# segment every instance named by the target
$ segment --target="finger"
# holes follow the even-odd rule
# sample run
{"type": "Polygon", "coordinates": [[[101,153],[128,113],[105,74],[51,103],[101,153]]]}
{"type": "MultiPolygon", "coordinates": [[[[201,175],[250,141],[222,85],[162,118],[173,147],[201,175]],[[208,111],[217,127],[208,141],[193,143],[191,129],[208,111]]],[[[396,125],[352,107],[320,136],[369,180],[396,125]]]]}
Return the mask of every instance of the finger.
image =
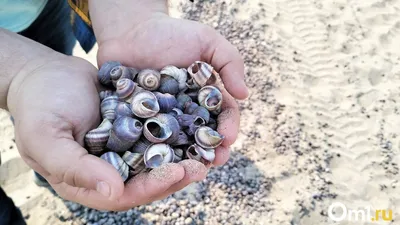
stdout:
{"type": "Polygon", "coordinates": [[[222,111],[218,117],[218,123],[217,132],[225,136],[222,146],[227,147],[231,145],[236,141],[239,129],[240,123],[240,116],[239,109],[235,100],[232,96],[229,95],[225,89],[221,88],[220,89],[223,95],[222,111]]]}
{"type": "Polygon", "coordinates": [[[72,197],[72,200],[88,207],[100,210],[123,211],[127,210],[139,205],[147,204],[156,200],[158,196],[164,193],[173,185],[181,180],[184,176],[184,169],[179,164],[166,164],[154,169],[147,173],[142,173],[137,175],[127,182],[123,195],[113,201],[105,197],[98,192],[81,188],[73,187],[65,183],[61,183],[55,186],[55,190],[62,190],[68,197],[72,197]]]}
{"type": "Polygon", "coordinates": [[[215,149],[215,155],[216,153],[213,163],[214,166],[219,166],[223,165],[228,161],[230,156],[230,152],[229,148],[221,146],[220,146],[215,149]]]}
{"type": "Polygon", "coordinates": [[[202,59],[203,58],[213,66],[220,75],[229,93],[234,97],[238,99],[243,99],[247,98],[249,93],[244,80],[244,62],[238,50],[221,35],[211,28],[207,27],[205,32],[207,35],[204,41],[205,50],[202,55],[202,59]]]}
{"type": "Polygon", "coordinates": [[[124,185],[122,180],[117,170],[112,165],[101,159],[95,156],[88,154],[86,150],[77,143],[69,132],[69,126],[60,120],[56,123],[51,123],[51,125],[44,123],[31,123],[25,122],[24,137],[23,141],[25,146],[29,146],[28,152],[29,156],[33,159],[52,176],[46,177],[50,183],[55,184],[63,182],[74,187],[79,187],[91,190],[96,190],[109,199],[116,199],[123,193],[124,185]]]}
{"type": "Polygon", "coordinates": [[[205,165],[197,161],[193,160],[184,160],[178,163],[178,164],[182,166],[184,168],[185,174],[182,180],[177,183],[173,185],[164,193],[163,193],[155,198],[158,200],[165,199],[165,198],[174,193],[184,188],[190,184],[194,182],[196,182],[201,181],[205,179],[207,174],[207,170],[208,170],[205,165]]]}

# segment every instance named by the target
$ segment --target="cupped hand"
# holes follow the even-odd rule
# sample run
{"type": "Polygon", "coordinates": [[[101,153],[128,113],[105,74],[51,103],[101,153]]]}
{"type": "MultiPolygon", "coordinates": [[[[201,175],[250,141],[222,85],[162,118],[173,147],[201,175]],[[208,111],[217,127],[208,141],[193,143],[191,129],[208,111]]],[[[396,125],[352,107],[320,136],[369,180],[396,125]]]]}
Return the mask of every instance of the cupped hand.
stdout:
{"type": "Polygon", "coordinates": [[[135,206],[145,204],[161,198],[168,194],[167,190],[175,190],[179,181],[186,180],[190,181],[203,179],[207,170],[197,171],[189,168],[198,168],[198,163],[192,160],[182,162],[178,164],[167,164],[148,173],[139,175],[125,185],[116,169],[104,160],[89,154],[86,149],[82,147],[85,134],[99,125],[100,119],[97,74],[97,70],[89,63],[79,58],[57,55],[46,60],[40,66],[36,64],[27,66],[12,81],[8,97],[8,105],[15,122],[15,134],[17,147],[22,157],[29,166],[44,176],[58,194],[64,198],[92,208],[103,210],[125,210],[135,206]]]}
{"type": "Polygon", "coordinates": [[[134,24],[123,28],[124,30],[115,31],[111,34],[105,35],[108,38],[102,38],[101,32],[98,32],[99,39],[98,63],[100,67],[105,62],[111,60],[119,61],[125,65],[141,69],[148,68],[160,69],[167,65],[173,65],[186,68],[195,61],[200,60],[210,63],[219,74],[226,89],[222,90],[224,97],[223,110],[218,119],[218,132],[224,135],[225,139],[221,146],[216,149],[216,158],[213,165],[223,165],[229,159],[229,147],[236,139],[239,127],[239,110],[234,98],[243,99],[247,97],[248,93],[244,80],[244,63],[237,49],[230,44],[226,39],[209,26],[193,21],[173,18],[163,14],[155,14],[155,16],[150,17],[138,24],[134,24]]]}

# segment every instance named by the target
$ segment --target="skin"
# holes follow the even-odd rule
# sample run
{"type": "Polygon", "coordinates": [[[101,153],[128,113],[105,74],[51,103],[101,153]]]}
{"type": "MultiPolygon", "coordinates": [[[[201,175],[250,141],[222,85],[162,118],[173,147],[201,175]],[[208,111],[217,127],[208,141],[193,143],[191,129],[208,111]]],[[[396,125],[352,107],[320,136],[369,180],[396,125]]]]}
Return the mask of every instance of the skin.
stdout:
{"type": "MultiPolygon", "coordinates": [[[[9,109],[15,120],[15,133],[17,147],[22,157],[28,165],[45,177],[58,194],[64,198],[95,209],[120,211],[164,198],[193,182],[203,180],[206,176],[208,168],[196,161],[186,160],[176,164],[168,164],[136,177],[125,185],[115,169],[103,160],[91,155],[82,147],[84,136],[88,131],[97,127],[101,122],[98,93],[100,89],[97,79],[97,70],[89,63],[79,58],[61,55],[45,47],[12,33],[0,29],[0,49],[3,54],[0,58],[0,65],[6,68],[0,75],[1,82],[0,91],[0,107],[9,109]]],[[[111,1],[102,1],[90,1],[90,13],[94,29],[99,46],[98,59],[99,66],[110,60],[117,60],[126,65],[141,69],[149,67],[159,69],[167,65],[186,67],[196,60],[206,61],[214,66],[215,70],[219,72],[226,89],[222,89],[224,97],[223,110],[218,119],[219,124],[218,132],[225,136],[224,142],[216,150],[216,158],[212,165],[223,165],[229,159],[229,147],[236,139],[239,126],[239,112],[235,99],[245,99],[248,94],[244,81],[243,62],[238,52],[232,45],[213,29],[197,22],[171,18],[167,14],[166,2],[161,0],[111,1]],[[114,17],[107,18],[109,14],[114,17]],[[110,26],[111,22],[116,25],[110,26]]]]}

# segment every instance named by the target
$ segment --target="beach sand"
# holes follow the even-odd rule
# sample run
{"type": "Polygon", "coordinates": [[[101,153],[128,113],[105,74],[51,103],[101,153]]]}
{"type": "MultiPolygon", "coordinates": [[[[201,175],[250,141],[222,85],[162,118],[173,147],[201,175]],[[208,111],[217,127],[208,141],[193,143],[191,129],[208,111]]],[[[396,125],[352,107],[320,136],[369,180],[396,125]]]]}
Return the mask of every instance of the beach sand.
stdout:
{"type": "MultiPolygon", "coordinates": [[[[171,4],[171,13],[175,16],[195,19],[214,27],[238,47],[246,63],[246,81],[250,89],[250,97],[244,101],[239,101],[241,112],[241,130],[237,141],[232,148],[233,152],[249,159],[250,164],[246,167],[245,176],[262,177],[268,185],[253,201],[263,201],[263,210],[255,212],[241,211],[240,222],[244,224],[334,224],[328,217],[328,207],[335,202],[341,202],[349,209],[364,209],[367,205],[374,209],[393,210],[393,222],[375,221],[373,224],[400,224],[399,170],[400,158],[400,111],[398,105],[400,98],[400,47],[396,43],[400,38],[400,2],[396,0],[368,0],[364,1],[342,0],[311,1],[307,0],[242,1],[229,0],[223,3],[204,3],[203,11],[189,15],[174,0],[171,4]],[[240,24],[238,30],[234,30],[232,24],[240,24]]],[[[63,202],[45,189],[36,187],[32,181],[32,172],[19,157],[13,138],[13,127],[6,112],[0,112],[0,150],[3,162],[0,169],[0,183],[21,208],[29,224],[80,224],[79,220],[62,220],[70,214],[63,202]]],[[[88,59],[96,66],[95,50],[87,55],[77,46],[75,55],[88,59]]],[[[338,224],[372,224],[368,217],[368,221],[344,221],[338,224]]]]}

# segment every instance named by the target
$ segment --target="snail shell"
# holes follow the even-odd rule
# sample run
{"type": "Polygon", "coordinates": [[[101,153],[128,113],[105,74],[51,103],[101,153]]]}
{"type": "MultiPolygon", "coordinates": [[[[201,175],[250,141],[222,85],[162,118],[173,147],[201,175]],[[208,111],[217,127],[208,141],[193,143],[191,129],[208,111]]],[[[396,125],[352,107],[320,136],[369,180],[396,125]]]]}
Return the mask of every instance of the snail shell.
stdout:
{"type": "Polygon", "coordinates": [[[106,91],[102,91],[99,93],[100,101],[103,101],[106,97],[114,95],[115,95],[117,94],[113,91],[109,90],[104,90],[106,91]]]}
{"type": "Polygon", "coordinates": [[[206,126],[202,126],[198,128],[195,134],[195,140],[197,144],[203,148],[207,149],[211,148],[215,148],[217,147],[223,142],[224,136],[220,134],[216,131],[206,126]]]}
{"type": "Polygon", "coordinates": [[[107,143],[107,148],[113,151],[118,152],[124,152],[130,149],[134,144],[139,139],[141,135],[143,130],[143,126],[140,121],[130,117],[123,116],[116,119],[111,130],[109,139],[107,143]]]}
{"type": "Polygon", "coordinates": [[[174,150],[174,161],[172,162],[177,163],[181,161],[182,161],[184,155],[184,151],[183,150],[179,148],[172,149],[174,150]]]}
{"type": "Polygon", "coordinates": [[[158,101],[158,103],[160,107],[160,112],[165,112],[163,113],[169,112],[174,108],[175,108],[178,103],[175,97],[172,95],[168,93],[162,94],[164,93],[157,92],[153,92],[155,95],[158,101]]]}
{"type": "Polygon", "coordinates": [[[209,121],[207,125],[209,127],[214,130],[217,130],[217,121],[214,119],[210,117],[209,121]]]}
{"type": "Polygon", "coordinates": [[[186,88],[187,74],[187,73],[186,69],[180,69],[174,66],[172,66],[171,65],[163,68],[160,73],[162,74],[160,75],[165,75],[173,77],[174,79],[178,81],[179,85],[179,90],[182,90],[186,88]]]}
{"type": "Polygon", "coordinates": [[[187,135],[191,136],[195,135],[196,132],[198,128],[205,125],[205,123],[204,119],[200,117],[196,117],[196,119],[192,122],[194,123],[191,123],[185,131],[187,134],[187,135]]]}
{"type": "Polygon", "coordinates": [[[154,116],[160,111],[160,107],[159,105],[156,97],[153,93],[149,91],[144,90],[139,92],[132,97],[131,109],[134,115],[135,115],[140,118],[149,118],[154,116]]]}
{"type": "Polygon", "coordinates": [[[111,73],[112,69],[116,67],[121,66],[121,63],[116,61],[107,61],[101,66],[98,72],[98,79],[100,83],[106,86],[110,86],[112,83],[111,77],[111,73]]]}
{"type": "Polygon", "coordinates": [[[121,65],[113,68],[110,73],[112,82],[115,88],[117,83],[119,79],[123,79],[124,78],[128,79],[133,80],[135,76],[136,76],[138,72],[135,68],[127,67],[121,65]]]}
{"type": "Polygon", "coordinates": [[[192,102],[192,100],[188,95],[184,94],[179,94],[177,97],[178,105],[177,103],[177,108],[181,109],[179,110],[184,110],[186,105],[187,105],[187,104],[192,102]]]}
{"type": "Polygon", "coordinates": [[[153,143],[148,140],[143,136],[136,142],[135,142],[133,146],[131,151],[134,153],[137,153],[144,154],[144,153],[149,146],[153,144],[153,143]]]}
{"type": "Polygon", "coordinates": [[[199,126],[204,125],[205,123],[204,119],[198,116],[194,115],[187,114],[184,114],[177,116],[177,120],[180,126],[183,127],[188,127],[193,124],[199,126]]]}
{"type": "Polygon", "coordinates": [[[132,169],[131,174],[134,175],[135,175],[141,172],[145,167],[143,154],[137,153],[133,153],[129,151],[126,151],[122,157],[122,158],[127,165],[132,169]]]}
{"type": "Polygon", "coordinates": [[[151,69],[145,69],[141,71],[140,71],[137,77],[137,83],[143,88],[150,91],[153,91],[159,88],[160,84],[160,81],[161,77],[159,72],[155,70],[151,69]]]}
{"type": "Polygon", "coordinates": [[[112,123],[107,119],[104,119],[100,125],[97,128],[90,131],[85,135],[85,144],[91,154],[97,155],[101,153],[104,149],[106,145],[109,138],[109,132],[112,127],[112,123]]]}
{"type": "Polygon", "coordinates": [[[147,168],[155,168],[161,166],[162,164],[169,163],[173,162],[174,158],[174,154],[175,155],[173,150],[169,145],[165,144],[156,144],[149,146],[149,147],[144,154],[144,161],[147,168]]]}
{"type": "Polygon", "coordinates": [[[145,123],[144,128],[143,134],[150,142],[155,143],[159,143],[164,142],[168,144],[175,142],[179,138],[180,127],[178,121],[172,116],[168,114],[160,113],[155,116],[155,117],[147,119],[145,123]]]}
{"type": "Polygon", "coordinates": [[[170,145],[175,146],[185,145],[189,144],[189,139],[187,135],[182,131],[180,131],[178,137],[178,139],[170,145]]]}
{"type": "Polygon", "coordinates": [[[127,164],[124,161],[117,153],[113,152],[109,152],[102,154],[100,158],[101,158],[111,164],[119,173],[124,182],[126,181],[129,175],[129,168],[127,164]]]}
{"type": "Polygon", "coordinates": [[[178,81],[173,78],[169,76],[162,76],[160,82],[160,86],[158,89],[159,92],[164,93],[168,93],[174,95],[176,95],[179,91],[179,85],[178,81]]]}
{"type": "Polygon", "coordinates": [[[169,114],[175,117],[176,119],[178,115],[182,115],[183,114],[182,110],[181,110],[178,108],[174,108],[167,114],[169,114]]]}
{"type": "Polygon", "coordinates": [[[130,104],[129,104],[125,102],[118,102],[116,109],[115,107],[116,118],[118,118],[122,116],[133,117],[133,114],[131,109],[130,104]]]}
{"type": "Polygon", "coordinates": [[[195,61],[192,65],[189,66],[187,70],[190,76],[191,76],[191,80],[189,83],[190,88],[202,87],[206,85],[207,82],[210,78],[215,72],[212,66],[204,62],[199,61],[195,61]]]}
{"type": "Polygon", "coordinates": [[[222,94],[219,89],[213,86],[205,86],[199,90],[198,101],[200,105],[204,107],[209,111],[214,113],[215,114],[219,114],[220,112],[223,99],[222,94]]]}
{"type": "Polygon", "coordinates": [[[210,119],[210,115],[209,111],[204,107],[200,106],[198,107],[193,111],[192,115],[198,116],[204,119],[205,122],[208,123],[210,119]]]}
{"type": "Polygon", "coordinates": [[[120,101],[125,101],[129,103],[131,102],[131,98],[134,93],[135,89],[136,91],[137,84],[135,83],[131,80],[127,78],[122,78],[118,80],[116,84],[116,93],[120,101]]]}
{"type": "Polygon", "coordinates": [[[199,106],[197,103],[193,102],[189,103],[187,103],[185,107],[184,113],[188,114],[192,114],[199,106]]]}
{"type": "Polygon", "coordinates": [[[115,108],[117,107],[118,101],[118,97],[114,95],[112,95],[103,99],[100,106],[101,107],[101,111],[102,117],[103,119],[107,118],[110,122],[113,122],[115,120],[116,116],[115,108]]]}
{"type": "Polygon", "coordinates": [[[214,161],[215,157],[215,150],[213,149],[205,149],[196,144],[192,144],[194,145],[189,146],[186,153],[188,158],[191,159],[201,162],[205,164],[211,163],[214,161]]]}

